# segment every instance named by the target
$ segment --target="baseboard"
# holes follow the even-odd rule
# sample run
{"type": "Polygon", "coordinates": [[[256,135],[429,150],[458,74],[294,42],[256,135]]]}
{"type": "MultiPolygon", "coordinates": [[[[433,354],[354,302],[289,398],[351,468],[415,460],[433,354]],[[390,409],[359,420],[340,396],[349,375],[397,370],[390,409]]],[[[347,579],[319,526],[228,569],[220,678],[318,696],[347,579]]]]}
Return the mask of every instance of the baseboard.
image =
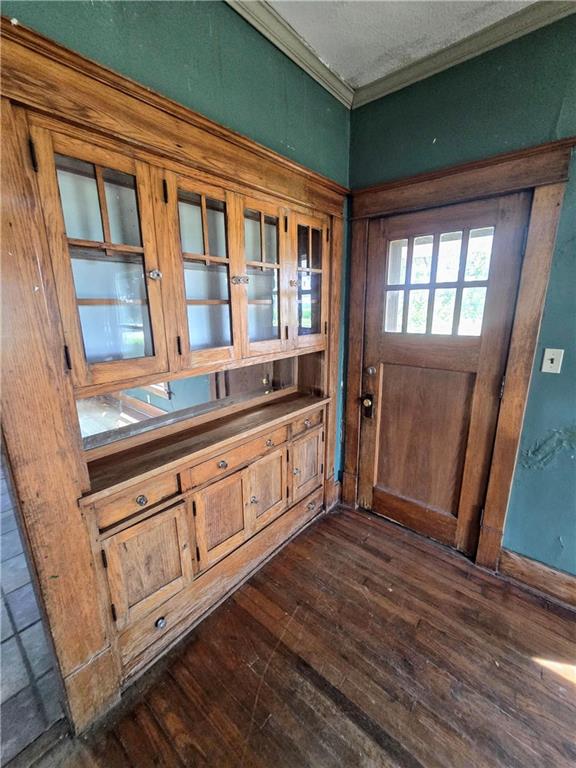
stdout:
{"type": "Polygon", "coordinates": [[[326,512],[332,511],[339,503],[341,499],[341,494],[342,490],[340,482],[331,477],[325,482],[325,506],[326,512]]]}
{"type": "Polygon", "coordinates": [[[576,576],[571,575],[554,569],[539,562],[505,549],[503,549],[500,558],[499,573],[508,577],[521,584],[539,592],[572,608],[576,608],[576,576]]]}

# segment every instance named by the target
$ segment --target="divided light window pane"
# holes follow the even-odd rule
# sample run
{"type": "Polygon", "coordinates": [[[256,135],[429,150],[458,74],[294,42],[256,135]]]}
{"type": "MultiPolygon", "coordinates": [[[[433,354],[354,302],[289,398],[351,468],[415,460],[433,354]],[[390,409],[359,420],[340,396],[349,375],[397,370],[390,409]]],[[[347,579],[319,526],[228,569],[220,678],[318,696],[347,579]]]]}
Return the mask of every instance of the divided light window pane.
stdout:
{"type": "Polygon", "coordinates": [[[182,252],[203,255],[204,255],[203,228],[202,224],[201,201],[199,195],[191,193],[184,193],[180,192],[178,204],[179,214],[181,244],[182,252]]]}
{"type": "Polygon", "coordinates": [[[67,238],[100,242],[104,239],[95,171],[93,165],[74,158],[56,155],[56,161],[57,177],[67,238]]]}
{"type": "Polygon", "coordinates": [[[266,216],[264,218],[265,255],[265,261],[269,263],[279,264],[278,232],[278,220],[276,217],[266,216]]]}
{"type": "Polygon", "coordinates": [[[462,237],[462,232],[441,233],[440,237],[436,281],[437,283],[450,282],[455,282],[458,280],[462,237]]]}
{"type": "Polygon", "coordinates": [[[402,331],[402,325],[404,302],[404,291],[388,291],[386,294],[386,303],[384,317],[384,331],[398,333],[402,331]]]}
{"type": "Polygon", "coordinates": [[[186,298],[192,300],[223,300],[227,301],[229,298],[229,290],[228,269],[227,265],[211,264],[184,260],[184,270],[186,298]]]}
{"type": "Polygon", "coordinates": [[[276,339],[280,338],[278,279],[278,269],[268,269],[248,268],[247,273],[249,277],[248,290],[248,330],[250,341],[259,341],[276,339]]]}
{"type": "Polygon", "coordinates": [[[245,210],[244,215],[244,241],[245,257],[247,261],[262,261],[261,237],[260,222],[260,216],[259,212],[252,210],[245,210]]]}
{"type": "Polygon", "coordinates": [[[298,335],[304,335],[317,334],[321,332],[321,281],[322,277],[320,273],[309,273],[301,272],[299,276],[298,289],[298,335]]]}
{"type": "Polygon", "coordinates": [[[187,305],[190,350],[196,350],[208,349],[228,346],[232,345],[230,313],[230,305],[226,304],[203,304],[187,305]]]}
{"type": "Polygon", "coordinates": [[[441,288],[434,291],[434,299],[432,323],[431,330],[432,334],[439,334],[448,335],[452,334],[454,313],[456,297],[456,288],[441,288]]]}
{"type": "Polygon", "coordinates": [[[488,227],[484,228],[471,230],[469,235],[464,281],[483,281],[488,280],[494,233],[494,227],[488,227]]]}
{"type": "Polygon", "coordinates": [[[431,273],[433,246],[433,235],[414,237],[411,273],[410,283],[415,284],[422,284],[429,283],[431,279],[431,273]]]}
{"type": "Polygon", "coordinates": [[[426,333],[429,289],[409,290],[407,329],[407,333],[426,333]]]}
{"type": "Polygon", "coordinates": [[[458,328],[458,335],[480,336],[481,334],[486,294],[486,287],[469,287],[463,289],[461,309],[458,328]]]}
{"type": "Polygon", "coordinates": [[[321,230],[315,229],[313,228],[311,233],[312,243],[311,263],[310,266],[314,269],[322,269],[322,235],[321,230]]]}
{"type": "Polygon", "coordinates": [[[388,257],[387,284],[392,285],[399,285],[404,283],[406,278],[406,270],[408,243],[407,239],[393,241],[389,242],[388,257]]]}
{"type": "Polygon", "coordinates": [[[298,266],[302,268],[309,268],[309,255],[308,251],[309,245],[309,240],[308,236],[309,228],[302,225],[298,225],[297,238],[298,266]]]}
{"type": "Polygon", "coordinates": [[[208,231],[209,255],[223,258],[227,258],[226,230],[225,209],[225,203],[216,200],[206,199],[206,211],[208,231]]]}
{"type": "Polygon", "coordinates": [[[142,256],[133,254],[118,254],[108,255],[102,251],[74,248],[70,248],[72,268],[86,358],[89,363],[138,358],[154,355],[151,327],[142,256]]]}
{"type": "Polygon", "coordinates": [[[103,169],[103,177],[111,240],[113,243],[136,246],[142,246],[138,212],[135,176],[109,169],[103,169]]]}

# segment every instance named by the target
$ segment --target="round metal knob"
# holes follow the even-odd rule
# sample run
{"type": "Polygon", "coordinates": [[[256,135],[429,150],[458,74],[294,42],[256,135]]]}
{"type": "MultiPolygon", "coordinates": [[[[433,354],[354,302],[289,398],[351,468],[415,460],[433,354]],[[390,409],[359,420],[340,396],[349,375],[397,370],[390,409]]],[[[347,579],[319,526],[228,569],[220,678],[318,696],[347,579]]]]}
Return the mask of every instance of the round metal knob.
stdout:
{"type": "Polygon", "coordinates": [[[163,276],[161,271],[158,269],[153,269],[148,272],[148,276],[150,279],[157,280],[161,280],[163,276]]]}
{"type": "Polygon", "coordinates": [[[168,623],[166,618],[162,616],[163,617],[160,617],[156,620],[154,625],[156,629],[162,630],[166,628],[167,624],[168,623]]]}
{"type": "Polygon", "coordinates": [[[366,374],[372,376],[376,374],[376,369],[374,366],[370,366],[366,368],[366,374]]]}
{"type": "Polygon", "coordinates": [[[293,475],[297,475],[300,474],[300,469],[298,468],[294,468],[293,471],[293,475]]]}
{"type": "Polygon", "coordinates": [[[144,495],[138,495],[136,499],[136,503],[140,506],[144,506],[148,504],[148,498],[144,495]]]}
{"type": "Polygon", "coordinates": [[[256,496],[251,496],[250,499],[250,503],[253,504],[257,504],[258,502],[258,500],[256,496]]]}
{"type": "Polygon", "coordinates": [[[372,405],[372,401],[368,398],[364,398],[362,402],[363,406],[367,408],[371,407],[372,405]]]}
{"type": "Polygon", "coordinates": [[[305,428],[309,428],[312,427],[312,421],[309,419],[305,419],[304,424],[305,428]]]}
{"type": "Polygon", "coordinates": [[[312,501],[307,504],[307,509],[311,511],[312,510],[315,508],[316,504],[316,502],[314,501],[312,501]]]}
{"type": "Polygon", "coordinates": [[[267,439],[266,442],[266,446],[269,447],[273,447],[274,445],[274,441],[271,439],[267,439]]]}
{"type": "Polygon", "coordinates": [[[289,281],[290,287],[297,287],[298,283],[298,281],[293,279],[289,281]]]}
{"type": "Polygon", "coordinates": [[[226,469],[228,467],[228,463],[224,460],[222,460],[218,462],[218,468],[222,469],[226,469]]]}

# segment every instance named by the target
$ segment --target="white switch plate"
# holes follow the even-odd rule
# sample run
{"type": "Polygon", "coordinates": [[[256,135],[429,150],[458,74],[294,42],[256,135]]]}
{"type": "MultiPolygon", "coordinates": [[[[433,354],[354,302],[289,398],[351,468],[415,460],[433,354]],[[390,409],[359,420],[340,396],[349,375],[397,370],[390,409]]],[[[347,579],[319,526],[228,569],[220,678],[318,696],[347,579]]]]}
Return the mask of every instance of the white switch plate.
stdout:
{"type": "Polygon", "coordinates": [[[541,372],[559,374],[561,370],[564,353],[564,349],[545,348],[541,368],[541,372]]]}

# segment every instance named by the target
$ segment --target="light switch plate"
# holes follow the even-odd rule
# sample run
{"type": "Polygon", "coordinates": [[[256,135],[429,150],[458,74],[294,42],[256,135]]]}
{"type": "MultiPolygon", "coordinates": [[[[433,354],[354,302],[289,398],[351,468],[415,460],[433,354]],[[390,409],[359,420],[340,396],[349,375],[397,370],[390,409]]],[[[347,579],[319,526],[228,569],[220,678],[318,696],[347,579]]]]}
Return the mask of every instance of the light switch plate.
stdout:
{"type": "Polygon", "coordinates": [[[564,353],[564,349],[545,348],[540,372],[560,374],[561,370],[564,353]]]}

